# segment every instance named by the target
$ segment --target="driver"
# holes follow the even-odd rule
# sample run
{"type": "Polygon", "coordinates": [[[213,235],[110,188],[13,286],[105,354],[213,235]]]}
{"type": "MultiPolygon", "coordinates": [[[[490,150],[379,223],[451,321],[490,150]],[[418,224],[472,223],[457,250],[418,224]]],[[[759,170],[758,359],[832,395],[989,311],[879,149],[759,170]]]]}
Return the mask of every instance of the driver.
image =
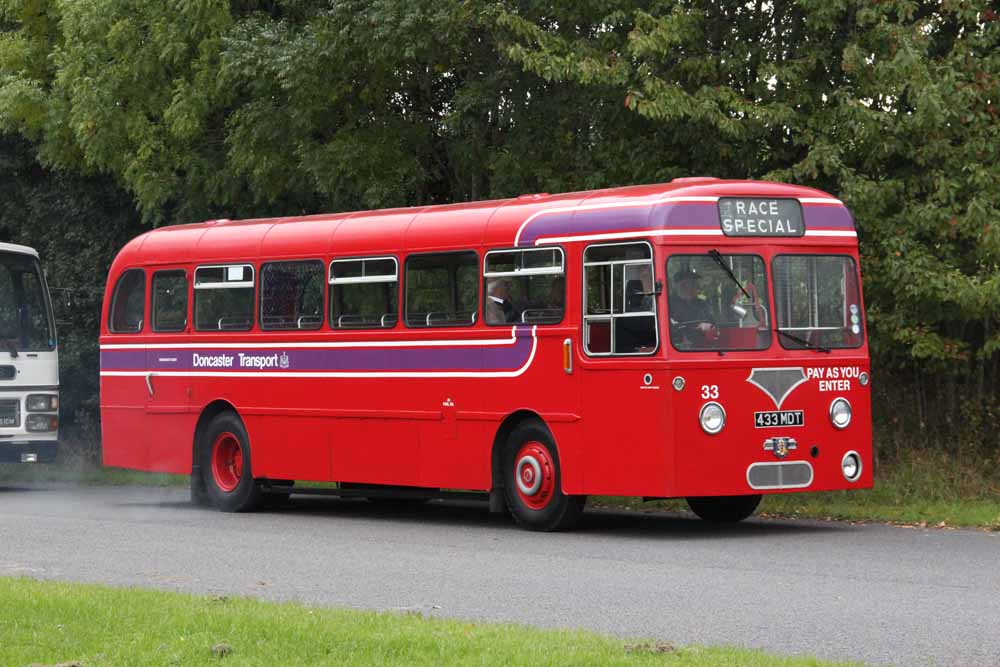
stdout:
{"type": "Polygon", "coordinates": [[[714,319],[708,303],[698,297],[700,275],[689,269],[681,269],[672,276],[669,303],[671,328],[676,332],[685,333],[697,332],[694,340],[689,340],[693,344],[706,344],[715,328],[714,319]]]}

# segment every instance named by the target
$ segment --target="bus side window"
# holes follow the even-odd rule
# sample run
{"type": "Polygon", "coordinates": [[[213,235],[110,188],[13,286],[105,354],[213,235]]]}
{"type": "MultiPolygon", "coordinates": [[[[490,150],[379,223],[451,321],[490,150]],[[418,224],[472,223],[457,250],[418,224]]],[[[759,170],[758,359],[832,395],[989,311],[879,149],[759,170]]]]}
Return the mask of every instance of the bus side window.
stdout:
{"type": "Polygon", "coordinates": [[[392,328],[397,324],[398,302],[398,263],[395,257],[368,258],[335,260],[331,262],[329,275],[330,291],[330,327],[336,329],[355,329],[392,328]]]}
{"type": "Polygon", "coordinates": [[[195,329],[199,331],[212,331],[229,330],[244,331],[252,328],[254,307],[254,270],[252,265],[247,264],[200,266],[195,270],[194,291],[194,309],[195,329]]]}
{"type": "Polygon", "coordinates": [[[109,328],[112,333],[136,333],[142,330],[144,314],[145,298],[145,272],[140,269],[131,269],[122,274],[116,285],[112,301],[109,328]]]}
{"type": "Polygon", "coordinates": [[[261,269],[260,326],[264,330],[317,329],[322,325],[324,288],[323,281],[323,264],[321,260],[275,262],[264,264],[261,269]]]}
{"type": "Polygon", "coordinates": [[[157,332],[175,332],[184,331],[187,325],[188,285],[184,270],[155,271],[152,280],[152,302],[151,306],[153,330],[157,332]]]}
{"type": "Polygon", "coordinates": [[[474,251],[411,255],[406,261],[406,285],[405,318],[407,327],[444,327],[467,326],[474,324],[478,309],[478,285],[479,281],[478,256],[474,251]]]}
{"type": "Polygon", "coordinates": [[[586,248],[584,254],[584,340],[586,352],[592,356],[653,354],[658,347],[658,330],[656,318],[655,285],[651,248],[647,242],[592,245],[586,248]]]}
{"type": "Polygon", "coordinates": [[[534,324],[556,324],[562,321],[565,307],[565,268],[563,250],[557,247],[488,251],[484,261],[484,320],[487,325],[534,324]]]}

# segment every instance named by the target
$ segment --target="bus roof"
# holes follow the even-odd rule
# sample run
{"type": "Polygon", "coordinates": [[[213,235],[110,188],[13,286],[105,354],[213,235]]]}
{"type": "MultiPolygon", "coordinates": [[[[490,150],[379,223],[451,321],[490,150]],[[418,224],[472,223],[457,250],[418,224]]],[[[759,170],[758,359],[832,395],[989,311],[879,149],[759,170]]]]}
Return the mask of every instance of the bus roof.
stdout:
{"type": "Polygon", "coordinates": [[[839,200],[814,188],[762,181],[722,180],[707,177],[679,179],[667,183],[557,194],[532,194],[510,199],[418,207],[288,217],[239,220],[217,220],[158,228],[133,239],[120,253],[116,264],[156,264],[248,260],[260,257],[283,258],[325,255],[351,256],[431,250],[461,249],[482,246],[525,246],[597,238],[622,238],[686,233],[693,236],[698,230],[663,231],[678,223],[668,221],[671,210],[684,205],[700,205],[703,232],[719,235],[717,203],[719,197],[797,198],[806,210],[831,221],[828,236],[856,236],[850,215],[839,200]],[[703,221],[714,218],[712,231],[703,221]]]}
{"type": "Polygon", "coordinates": [[[10,252],[30,255],[36,258],[39,257],[38,252],[33,248],[27,246],[16,244],[0,242],[0,252],[10,252]]]}

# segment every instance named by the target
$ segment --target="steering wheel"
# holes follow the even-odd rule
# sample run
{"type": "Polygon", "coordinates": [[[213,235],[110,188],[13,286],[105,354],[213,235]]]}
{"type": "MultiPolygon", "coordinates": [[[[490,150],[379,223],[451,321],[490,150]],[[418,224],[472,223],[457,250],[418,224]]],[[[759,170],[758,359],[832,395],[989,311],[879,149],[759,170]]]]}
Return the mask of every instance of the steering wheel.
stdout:
{"type": "Polygon", "coordinates": [[[704,336],[706,340],[710,340],[714,341],[719,339],[720,335],[718,327],[713,323],[707,320],[697,319],[688,321],[675,323],[671,321],[671,327],[679,331],[696,331],[704,336]],[[697,327],[701,324],[707,324],[711,327],[707,331],[703,331],[697,327]]]}

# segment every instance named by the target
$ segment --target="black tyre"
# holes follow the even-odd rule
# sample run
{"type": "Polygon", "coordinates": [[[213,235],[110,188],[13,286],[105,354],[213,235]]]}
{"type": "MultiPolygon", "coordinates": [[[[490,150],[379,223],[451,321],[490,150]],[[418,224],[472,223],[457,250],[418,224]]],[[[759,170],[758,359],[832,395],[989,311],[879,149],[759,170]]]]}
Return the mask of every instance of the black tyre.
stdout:
{"type": "Polygon", "coordinates": [[[245,427],[237,415],[231,412],[225,412],[216,416],[209,424],[202,437],[199,448],[199,463],[206,494],[214,506],[225,512],[238,512],[251,511],[260,505],[262,497],[260,487],[253,478],[250,443],[245,427]]]}
{"type": "Polygon", "coordinates": [[[568,529],[577,522],[582,514],[586,501],[586,496],[568,496],[561,491],[561,474],[557,450],[550,432],[541,422],[527,421],[515,428],[508,438],[504,460],[505,493],[507,505],[518,524],[530,530],[553,531],[568,529]]]}
{"type": "Polygon", "coordinates": [[[761,501],[762,495],[756,495],[712,497],[687,497],[687,503],[692,511],[703,520],[718,523],[734,523],[744,520],[754,513],[761,501]]]}
{"type": "Polygon", "coordinates": [[[212,501],[208,494],[205,484],[203,475],[200,465],[195,464],[192,471],[190,489],[190,502],[197,507],[212,507],[212,501]]]}

